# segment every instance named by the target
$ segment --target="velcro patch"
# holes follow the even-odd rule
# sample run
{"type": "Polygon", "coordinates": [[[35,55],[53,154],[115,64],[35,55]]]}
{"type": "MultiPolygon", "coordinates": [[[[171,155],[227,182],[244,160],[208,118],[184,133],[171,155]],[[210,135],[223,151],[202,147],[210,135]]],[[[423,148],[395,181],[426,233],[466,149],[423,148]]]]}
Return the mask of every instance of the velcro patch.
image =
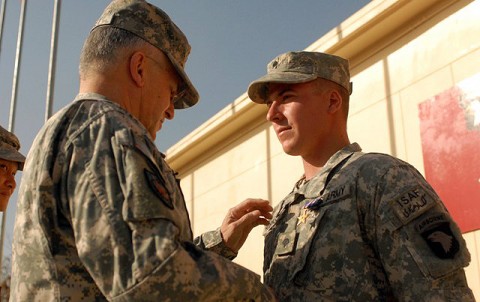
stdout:
{"type": "Polygon", "coordinates": [[[330,191],[322,196],[326,203],[335,201],[341,199],[350,195],[350,186],[346,185],[344,185],[328,190],[330,191]]]}
{"type": "Polygon", "coordinates": [[[281,255],[286,255],[291,253],[295,250],[297,235],[296,231],[292,231],[288,233],[284,233],[280,234],[277,242],[277,246],[275,252],[276,254],[281,255]]]}
{"type": "Polygon", "coordinates": [[[165,182],[158,176],[153,172],[149,171],[148,169],[144,169],[144,173],[146,177],[147,181],[147,182],[154,193],[168,208],[173,209],[174,209],[173,202],[171,197],[165,185],[165,182]]]}
{"type": "Polygon", "coordinates": [[[326,192],[322,194],[322,196],[314,200],[307,203],[305,207],[311,210],[317,210],[321,207],[330,204],[334,202],[345,198],[351,195],[351,187],[348,185],[344,185],[331,189],[330,189],[326,192]]]}
{"type": "Polygon", "coordinates": [[[436,204],[436,203],[433,197],[425,191],[422,187],[418,186],[418,187],[413,188],[400,195],[397,199],[392,202],[392,206],[397,217],[405,224],[424,213],[427,210],[436,204]]]}
{"type": "Polygon", "coordinates": [[[423,219],[416,225],[416,229],[421,235],[435,255],[442,259],[453,259],[458,252],[460,248],[459,242],[453,233],[450,227],[450,223],[443,214],[434,216],[430,216],[423,219]]]}

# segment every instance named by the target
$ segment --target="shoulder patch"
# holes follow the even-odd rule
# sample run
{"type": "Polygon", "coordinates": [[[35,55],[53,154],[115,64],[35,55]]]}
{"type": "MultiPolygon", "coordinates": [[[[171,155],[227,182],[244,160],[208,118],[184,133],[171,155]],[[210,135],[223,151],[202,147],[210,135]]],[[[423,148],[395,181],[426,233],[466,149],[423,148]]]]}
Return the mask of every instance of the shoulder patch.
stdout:
{"type": "Polygon", "coordinates": [[[441,259],[453,259],[461,247],[457,239],[450,228],[450,224],[443,214],[434,216],[430,216],[423,219],[416,225],[416,229],[421,235],[434,254],[441,259]]]}
{"type": "Polygon", "coordinates": [[[397,217],[405,224],[418,217],[430,208],[435,206],[436,202],[434,198],[424,190],[421,186],[417,186],[408,190],[392,201],[392,206],[397,217]]]}
{"type": "Polygon", "coordinates": [[[173,202],[171,197],[166,187],[165,186],[165,182],[159,176],[145,168],[144,171],[145,176],[147,180],[147,182],[154,193],[168,208],[173,209],[174,209],[173,202]]]}

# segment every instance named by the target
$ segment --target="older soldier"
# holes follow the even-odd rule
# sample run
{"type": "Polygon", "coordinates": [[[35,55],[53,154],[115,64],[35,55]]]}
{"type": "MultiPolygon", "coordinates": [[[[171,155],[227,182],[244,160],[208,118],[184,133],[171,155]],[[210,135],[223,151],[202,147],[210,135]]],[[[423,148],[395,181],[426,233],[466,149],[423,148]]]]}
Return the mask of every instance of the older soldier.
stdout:
{"type": "Polygon", "coordinates": [[[268,66],[268,74],[250,84],[248,94],[252,101],[268,105],[267,119],[271,123],[286,154],[302,156],[304,174],[287,197],[276,206],[272,220],[265,234],[264,282],[275,290],[281,301],[474,301],[473,295],[467,284],[463,268],[469,264],[470,257],[459,229],[434,191],[418,171],[407,163],[388,155],[375,153],[362,153],[358,143],[351,144],[346,131],[349,102],[352,86],[350,82],[348,61],[334,55],[312,52],[289,52],[274,59],[268,66]]]}
{"type": "Polygon", "coordinates": [[[190,107],[198,102],[198,94],[183,70],[190,48],[185,36],[163,11],[142,0],[116,0],[109,5],[92,30],[84,45],[80,62],[80,92],[72,103],[53,116],[40,131],[30,151],[21,188],[14,233],[13,256],[12,301],[266,301],[274,299],[269,289],[261,284],[259,276],[231,261],[253,227],[260,224],[266,224],[272,210],[267,201],[250,199],[232,209],[219,230],[198,238],[194,244],[186,206],[177,179],[154,144],[155,135],[165,120],[174,118],[174,110],[190,107]]]}
{"type": "Polygon", "coordinates": [[[20,145],[18,138],[12,133],[0,126],[0,212],[6,211],[9,200],[16,186],[15,176],[17,171],[23,169],[25,158],[22,154],[18,152],[20,145]]]}

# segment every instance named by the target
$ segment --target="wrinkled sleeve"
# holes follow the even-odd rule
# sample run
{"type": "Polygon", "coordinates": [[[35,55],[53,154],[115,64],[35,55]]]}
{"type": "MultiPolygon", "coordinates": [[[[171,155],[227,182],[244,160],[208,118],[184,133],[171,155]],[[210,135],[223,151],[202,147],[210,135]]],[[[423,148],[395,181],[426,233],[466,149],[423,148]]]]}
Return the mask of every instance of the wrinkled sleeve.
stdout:
{"type": "Polygon", "coordinates": [[[181,218],[188,213],[179,211],[175,200],[169,200],[168,184],[162,187],[161,176],[158,166],[152,160],[151,154],[145,154],[144,149],[139,147],[126,126],[111,124],[111,119],[96,122],[74,141],[71,148],[71,162],[68,175],[69,210],[71,214],[75,241],[80,259],[104,295],[111,301],[270,301],[274,299],[270,291],[261,283],[258,275],[214,253],[203,250],[188,240],[180,240],[184,223],[181,218]],[[92,146],[87,149],[81,146],[92,146]]]}
{"type": "Polygon", "coordinates": [[[226,246],[221,234],[219,227],[218,229],[204,233],[194,239],[195,244],[199,247],[206,250],[216,253],[230,260],[232,260],[237,257],[237,253],[236,253],[226,246]]]}
{"type": "Polygon", "coordinates": [[[460,230],[435,192],[418,171],[408,164],[391,166],[384,175],[378,175],[380,180],[376,186],[375,203],[368,224],[376,226],[371,231],[371,238],[374,238],[376,252],[381,260],[387,279],[393,289],[395,297],[400,301],[475,301],[472,292],[468,287],[463,267],[467,266],[470,260],[470,256],[460,230]]]}

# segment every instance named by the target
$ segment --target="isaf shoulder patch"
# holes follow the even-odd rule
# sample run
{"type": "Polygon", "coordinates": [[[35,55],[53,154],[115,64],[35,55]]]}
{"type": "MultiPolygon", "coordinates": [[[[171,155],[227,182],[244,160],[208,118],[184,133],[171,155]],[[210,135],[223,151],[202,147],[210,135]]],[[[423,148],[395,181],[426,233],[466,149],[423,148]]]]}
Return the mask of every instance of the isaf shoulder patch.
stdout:
{"type": "Polygon", "coordinates": [[[392,206],[397,217],[401,220],[403,224],[407,223],[418,217],[424,213],[430,208],[436,205],[436,200],[421,187],[419,186],[410,189],[402,194],[396,199],[392,202],[392,206]]]}
{"type": "Polygon", "coordinates": [[[165,182],[158,175],[153,172],[149,171],[148,169],[144,169],[144,172],[147,182],[155,195],[170,209],[174,209],[173,202],[171,197],[165,185],[165,182]]]}

